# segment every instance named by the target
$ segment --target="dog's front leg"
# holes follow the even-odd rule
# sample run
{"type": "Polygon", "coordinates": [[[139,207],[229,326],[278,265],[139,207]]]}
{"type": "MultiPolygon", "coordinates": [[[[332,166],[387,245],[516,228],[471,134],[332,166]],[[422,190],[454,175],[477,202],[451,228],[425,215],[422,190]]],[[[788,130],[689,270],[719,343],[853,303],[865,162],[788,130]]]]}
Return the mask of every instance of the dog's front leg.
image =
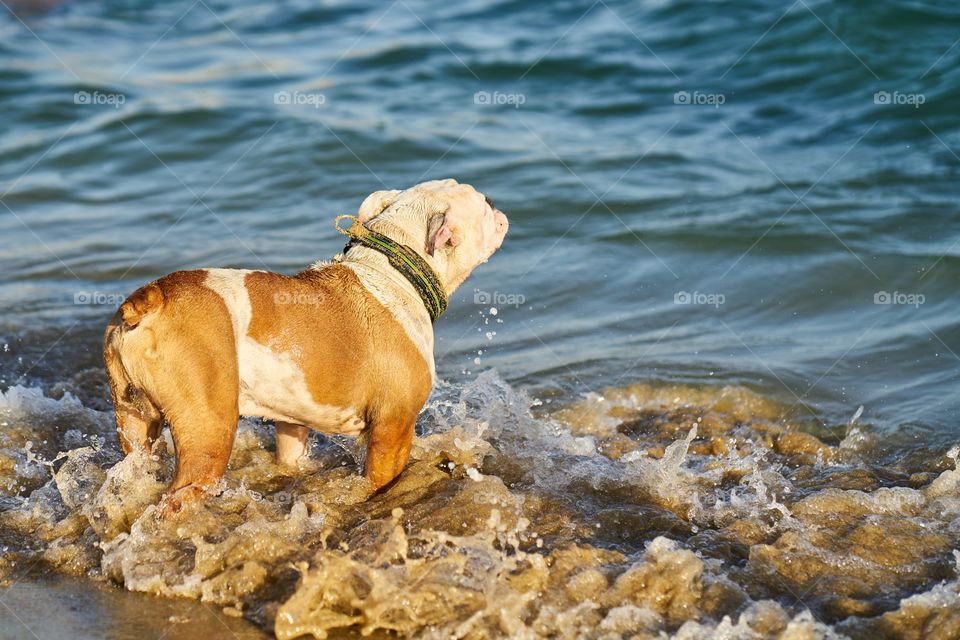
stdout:
{"type": "Polygon", "coordinates": [[[308,427],[281,421],[275,421],[277,461],[278,464],[296,467],[298,460],[307,452],[307,442],[310,430],[308,427]]]}

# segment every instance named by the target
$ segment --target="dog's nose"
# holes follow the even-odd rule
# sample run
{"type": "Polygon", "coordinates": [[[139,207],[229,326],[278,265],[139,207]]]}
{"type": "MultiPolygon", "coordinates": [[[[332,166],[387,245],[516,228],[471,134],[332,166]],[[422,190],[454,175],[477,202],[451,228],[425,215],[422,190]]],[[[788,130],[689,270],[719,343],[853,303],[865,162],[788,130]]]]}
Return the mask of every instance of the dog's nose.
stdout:
{"type": "Polygon", "coordinates": [[[495,210],[494,216],[496,232],[501,233],[506,233],[508,228],[509,224],[507,217],[500,210],[495,210]]]}

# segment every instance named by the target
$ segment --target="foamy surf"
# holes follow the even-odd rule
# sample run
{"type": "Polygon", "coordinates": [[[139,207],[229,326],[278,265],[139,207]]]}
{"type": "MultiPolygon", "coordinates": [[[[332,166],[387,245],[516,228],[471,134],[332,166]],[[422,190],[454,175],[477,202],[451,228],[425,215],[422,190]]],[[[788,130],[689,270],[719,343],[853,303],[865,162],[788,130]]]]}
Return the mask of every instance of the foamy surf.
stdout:
{"type": "Polygon", "coordinates": [[[282,639],[352,633],[432,638],[951,638],[960,636],[958,552],[960,478],[956,449],[893,466],[877,460],[878,435],[852,422],[845,437],[818,438],[784,418],[788,408],[746,389],[635,385],[599,391],[548,413],[491,371],[462,386],[440,384],[421,416],[412,462],[395,486],[369,500],[350,449],[320,437],[300,472],[285,471],[274,463],[272,428],[242,420],[228,472],[215,494],[190,516],[159,523],[152,513],[171,475],[172,449],[167,437],[151,451],[119,456],[110,414],[89,408],[69,393],[53,399],[36,388],[13,387],[0,396],[0,483],[2,487],[3,575],[10,582],[39,567],[158,596],[191,598],[245,618],[282,639]]]}

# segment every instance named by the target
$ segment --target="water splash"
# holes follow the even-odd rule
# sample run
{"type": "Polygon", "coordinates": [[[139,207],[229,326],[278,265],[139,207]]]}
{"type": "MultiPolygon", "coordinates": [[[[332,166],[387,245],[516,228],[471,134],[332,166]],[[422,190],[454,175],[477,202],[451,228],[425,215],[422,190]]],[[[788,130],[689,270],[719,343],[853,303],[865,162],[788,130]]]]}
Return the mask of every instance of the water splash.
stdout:
{"type": "Polygon", "coordinates": [[[169,441],[121,459],[108,435],[109,416],[85,408],[68,394],[56,401],[34,390],[13,390],[0,400],[10,430],[3,433],[5,500],[0,522],[9,542],[0,566],[6,576],[38,560],[55,569],[157,595],[187,597],[215,604],[286,637],[356,631],[432,638],[548,637],[802,638],[907,636],[921,618],[926,629],[949,629],[957,587],[960,447],[948,450],[938,471],[907,469],[886,479],[870,467],[870,431],[851,449],[851,434],[832,446],[784,421],[775,402],[740,389],[653,388],[638,385],[606,390],[548,413],[490,371],[464,386],[439,383],[420,419],[411,463],[391,489],[369,500],[355,460],[333,441],[318,438],[303,470],[291,471],[274,465],[272,430],[259,422],[241,421],[229,470],[215,494],[187,518],[158,523],[152,513],[172,473],[169,441]]]}

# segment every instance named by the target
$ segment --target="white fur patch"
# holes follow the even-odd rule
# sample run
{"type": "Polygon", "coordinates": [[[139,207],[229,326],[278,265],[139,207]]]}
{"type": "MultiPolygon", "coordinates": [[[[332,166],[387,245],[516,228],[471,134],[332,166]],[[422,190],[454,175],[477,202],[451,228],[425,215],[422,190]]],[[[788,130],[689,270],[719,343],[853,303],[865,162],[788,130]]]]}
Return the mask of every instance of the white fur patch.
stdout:
{"type": "Polygon", "coordinates": [[[222,297],[230,313],[236,340],[240,380],[239,411],[241,415],[282,421],[304,426],[323,432],[357,436],[366,425],[354,408],[344,408],[316,403],[310,394],[303,371],[297,366],[290,354],[276,352],[250,338],[247,334],[252,315],[249,294],[245,286],[245,277],[251,271],[235,269],[208,269],[204,284],[222,297]]]}

